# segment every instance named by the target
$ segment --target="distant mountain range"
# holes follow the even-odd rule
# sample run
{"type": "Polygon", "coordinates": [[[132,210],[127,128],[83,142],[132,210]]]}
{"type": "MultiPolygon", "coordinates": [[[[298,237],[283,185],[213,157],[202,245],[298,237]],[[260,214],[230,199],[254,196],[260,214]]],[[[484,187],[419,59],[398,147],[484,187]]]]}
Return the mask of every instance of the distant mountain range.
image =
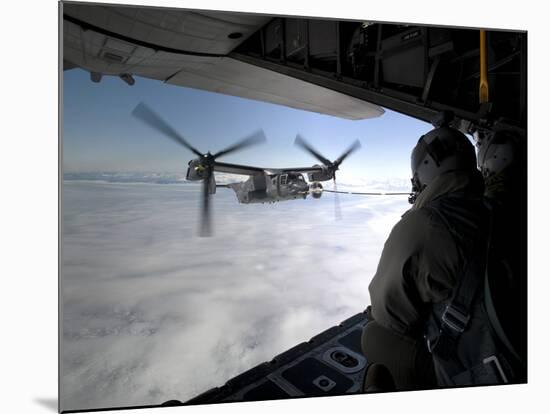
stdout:
{"type": "MultiPolygon", "coordinates": [[[[141,172],[69,172],[71,173],[64,173],[63,179],[67,181],[100,181],[114,183],[139,183],[162,184],[199,184],[199,182],[186,181],[185,174],[179,173],[163,173],[141,172]]],[[[243,181],[243,176],[220,173],[216,173],[216,181],[221,184],[240,181],[243,181]]]]}
{"type": "Polygon", "coordinates": [[[166,184],[186,184],[191,183],[185,180],[185,175],[181,174],[141,172],[68,172],[63,175],[64,180],[69,181],[99,181],[115,183],[143,183],[166,184]]]}
{"type": "MultiPolygon", "coordinates": [[[[163,173],[141,172],[66,172],[63,177],[65,181],[99,181],[111,183],[137,183],[160,184],[174,184],[195,185],[200,184],[200,182],[186,181],[184,173],[163,173]]],[[[410,191],[410,180],[405,178],[392,178],[379,180],[346,177],[338,181],[338,190],[351,191],[410,191]]],[[[245,181],[245,176],[223,173],[216,173],[216,183],[223,184],[245,181]]],[[[332,181],[328,181],[322,185],[329,190],[333,188],[332,181]]]]}

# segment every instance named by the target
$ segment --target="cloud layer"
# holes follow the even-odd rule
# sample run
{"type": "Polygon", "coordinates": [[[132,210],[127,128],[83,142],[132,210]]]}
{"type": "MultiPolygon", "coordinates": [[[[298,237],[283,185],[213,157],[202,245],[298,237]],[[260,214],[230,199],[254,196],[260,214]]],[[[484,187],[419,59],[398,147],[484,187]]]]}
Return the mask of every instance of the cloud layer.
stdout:
{"type": "Polygon", "coordinates": [[[340,195],[343,220],[334,220],[333,194],[324,194],[320,200],[310,199],[264,205],[239,205],[231,189],[219,189],[213,200],[214,238],[197,238],[198,222],[199,186],[66,181],[64,185],[63,221],[62,410],[156,404],[172,399],[186,400],[248,369],[364,309],[369,303],[367,287],[374,273],[383,244],[391,228],[408,207],[406,197],[356,197],[340,195]]]}

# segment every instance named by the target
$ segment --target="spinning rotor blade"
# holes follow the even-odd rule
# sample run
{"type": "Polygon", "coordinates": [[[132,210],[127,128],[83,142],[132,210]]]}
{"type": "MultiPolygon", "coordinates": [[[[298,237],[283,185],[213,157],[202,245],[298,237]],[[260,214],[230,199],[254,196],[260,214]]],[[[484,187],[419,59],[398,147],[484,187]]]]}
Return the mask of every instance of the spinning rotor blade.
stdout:
{"type": "Polygon", "coordinates": [[[295,145],[299,146],[311,154],[316,158],[323,164],[329,166],[333,163],[324,157],[319,153],[308,143],[298,134],[296,137],[295,141],[295,145]]]}
{"type": "Polygon", "coordinates": [[[339,195],[337,188],[336,180],[334,174],[333,179],[333,183],[335,192],[334,197],[335,218],[335,220],[340,220],[342,219],[341,208],[340,202],[339,195]]]}
{"type": "Polygon", "coordinates": [[[234,144],[229,147],[214,154],[213,157],[216,158],[227,154],[233,152],[243,149],[250,146],[265,142],[266,138],[263,130],[260,129],[249,136],[234,144]]]}
{"type": "Polygon", "coordinates": [[[136,106],[132,112],[132,115],[148,125],[150,127],[160,132],[191,151],[200,157],[204,155],[190,144],[162,118],[145,104],[142,102],[136,106]]]}
{"type": "Polygon", "coordinates": [[[334,164],[335,166],[339,166],[350,154],[354,152],[361,147],[361,143],[357,140],[336,160],[335,160],[334,164]]]}
{"type": "Polygon", "coordinates": [[[211,236],[211,227],[210,200],[210,186],[213,172],[211,168],[208,166],[205,178],[203,179],[202,198],[201,220],[201,224],[200,237],[207,237],[211,236]]]}

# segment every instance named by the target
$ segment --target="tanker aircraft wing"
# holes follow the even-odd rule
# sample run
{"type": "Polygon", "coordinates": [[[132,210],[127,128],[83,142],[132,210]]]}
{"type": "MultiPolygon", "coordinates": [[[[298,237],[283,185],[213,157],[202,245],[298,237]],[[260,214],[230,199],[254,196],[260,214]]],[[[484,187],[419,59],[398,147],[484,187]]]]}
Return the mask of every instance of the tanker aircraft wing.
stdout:
{"type": "Polygon", "coordinates": [[[231,52],[273,19],[263,15],[177,9],[72,3],[61,3],[63,15],[63,62],[65,70],[79,67],[90,72],[92,81],[99,82],[103,76],[118,76],[127,83],[134,84],[136,76],[159,80],[168,84],[199,89],[277,104],[299,109],[350,119],[365,119],[382,115],[385,111],[379,106],[315,84],[232,58],[231,52]]]}

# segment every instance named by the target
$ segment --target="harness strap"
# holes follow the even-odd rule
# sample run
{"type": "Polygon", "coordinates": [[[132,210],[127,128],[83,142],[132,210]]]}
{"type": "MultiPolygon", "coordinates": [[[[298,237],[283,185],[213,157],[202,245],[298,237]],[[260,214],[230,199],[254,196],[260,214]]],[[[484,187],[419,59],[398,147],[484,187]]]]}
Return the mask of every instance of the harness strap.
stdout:
{"type": "Polygon", "coordinates": [[[452,379],[453,383],[457,385],[470,385],[473,383],[484,384],[490,384],[507,383],[508,379],[498,358],[494,355],[484,359],[484,360],[478,364],[464,371],[453,376],[452,379]]]}
{"type": "MultiPolygon", "coordinates": [[[[488,251],[487,235],[490,239],[491,221],[486,232],[482,231],[474,240],[469,249],[465,250],[470,254],[464,254],[464,268],[458,278],[450,299],[445,306],[439,320],[432,316],[429,322],[429,328],[426,338],[429,351],[434,352],[443,359],[448,359],[453,355],[458,339],[469,323],[474,302],[481,290],[481,286],[484,279],[481,275],[485,275],[488,251]],[[438,328],[434,329],[433,323],[438,328]]],[[[459,236],[454,227],[440,210],[433,205],[428,207],[437,214],[453,236],[459,247],[459,236]]]]}

